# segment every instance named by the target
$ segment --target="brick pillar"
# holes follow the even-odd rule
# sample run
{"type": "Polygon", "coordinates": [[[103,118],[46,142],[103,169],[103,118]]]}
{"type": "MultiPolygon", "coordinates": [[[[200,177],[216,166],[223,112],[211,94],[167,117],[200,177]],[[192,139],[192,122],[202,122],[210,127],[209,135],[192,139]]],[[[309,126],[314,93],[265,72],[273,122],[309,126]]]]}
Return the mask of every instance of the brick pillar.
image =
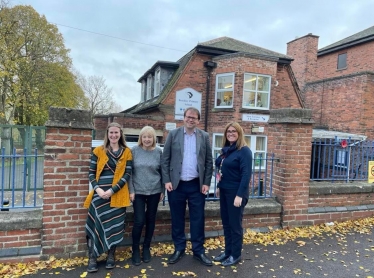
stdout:
{"type": "Polygon", "coordinates": [[[86,248],[85,230],[84,226],[88,210],[83,208],[83,203],[88,191],[88,172],[93,128],[89,111],[72,109],[51,107],[49,111],[49,119],[46,124],[45,160],[44,163],[44,182],[42,248],[42,258],[45,259],[52,255],[59,257],[69,257],[84,256],[86,248]]]}
{"type": "Polygon", "coordinates": [[[269,152],[275,153],[275,157],[281,159],[276,164],[273,183],[274,194],[282,205],[282,212],[281,225],[285,227],[309,225],[312,222],[307,221],[309,194],[309,180],[311,157],[312,123],[313,125],[311,109],[289,109],[284,109],[270,110],[268,145],[270,147],[269,152]]]}

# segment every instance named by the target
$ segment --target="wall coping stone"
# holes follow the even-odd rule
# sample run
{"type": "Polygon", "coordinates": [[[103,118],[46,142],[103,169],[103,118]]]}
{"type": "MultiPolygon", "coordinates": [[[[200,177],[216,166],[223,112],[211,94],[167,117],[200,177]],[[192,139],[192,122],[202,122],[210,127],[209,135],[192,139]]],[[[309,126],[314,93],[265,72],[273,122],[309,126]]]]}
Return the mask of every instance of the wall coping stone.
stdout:
{"type": "Polygon", "coordinates": [[[91,113],[87,110],[83,110],[66,108],[56,107],[49,107],[49,119],[44,126],[49,127],[60,127],[64,128],[83,129],[88,129],[93,130],[94,128],[91,118],[91,113]]]}
{"type": "Polygon", "coordinates": [[[6,225],[0,225],[0,231],[24,230],[27,229],[42,229],[42,209],[41,208],[35,209],[25,211],[21,211],[13,210],[4,212],[0,212],[0,223],[6,223],[6,225]]]}
{"type": "Polygon", "coordinates": [[[309,191],[309,195],[322,195],[343,194],[366,193],[370,193],[374,192],[374,184],[370,184],[366,182],[341,183],[323,182],[310,182],[309,191]]]}

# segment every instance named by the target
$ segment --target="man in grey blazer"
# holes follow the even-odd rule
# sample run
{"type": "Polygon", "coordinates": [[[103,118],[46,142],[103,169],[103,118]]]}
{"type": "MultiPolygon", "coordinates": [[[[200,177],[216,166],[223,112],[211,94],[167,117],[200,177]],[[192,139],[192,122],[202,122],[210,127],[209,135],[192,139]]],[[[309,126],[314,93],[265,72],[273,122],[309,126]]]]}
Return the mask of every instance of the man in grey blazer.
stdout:
{"type": "Polygon", "coordinates": [[[211,266],[212,262],[205,254],[204,243],[205,235],[204,231],[205,217],[205,199],[206,195],[209,191],[213,169],[212,152],[208,133],[197,128],[200,118],[200,113],[196,108],[190,107],[184,111],[184,126],[170,131],[164,146],[161,167],[162,165],[162,178],[167,191],[172,221],[172,238],[176,249],[169,259],[170,265],[177,262],[184,256],[186,247],[185,224],[186,203],[188,203],[190,218],[190,228],[193,257],[204,265],[211,266]]]}

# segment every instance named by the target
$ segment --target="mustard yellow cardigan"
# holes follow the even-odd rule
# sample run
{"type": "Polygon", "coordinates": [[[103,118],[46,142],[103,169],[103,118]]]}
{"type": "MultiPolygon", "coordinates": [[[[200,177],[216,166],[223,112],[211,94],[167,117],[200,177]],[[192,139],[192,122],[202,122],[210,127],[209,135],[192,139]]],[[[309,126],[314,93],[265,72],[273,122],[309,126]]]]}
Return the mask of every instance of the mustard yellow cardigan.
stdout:
{"type": "MultiPolygon", "coordinates": [[[[124,152],[119,159],[117,164],[113,179],[112,186],[116,185],[123,176],[125,172],[127,163],[128,161],[132,162],[132,154],[130,148],[125,148],[124,152]]],[[[111,196],[110,207],[125,207],[130,206],[130,201],[128,185],[128,180],[125,185],[116,193],[111,196]]],[[[97,163],[96,176],[96,180],[98,181],[101,173],[103,170],[105,165],[109,159],[103,146],[100,146],[95,148],[93,152],[98,158],[97,163]]],[[[89,208],[91,202],[94,194],[94,190],[91,190],[84,203],[84,208],[89,208]]]]}

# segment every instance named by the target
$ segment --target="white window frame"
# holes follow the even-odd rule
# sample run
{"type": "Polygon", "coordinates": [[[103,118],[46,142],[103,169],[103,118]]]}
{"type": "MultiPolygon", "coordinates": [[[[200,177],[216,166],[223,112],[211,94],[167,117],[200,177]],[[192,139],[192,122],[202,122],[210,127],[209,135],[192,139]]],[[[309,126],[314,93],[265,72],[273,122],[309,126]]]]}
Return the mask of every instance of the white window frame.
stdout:
{"type": "Polygon", "coordinates": [[[141,83],[141,100],[143,103],[146,99],[146,81],[143,79],[141,83]]]}
{"type": "Polygon", "coordinates": [[[225,73],[221,74],[217,74],[216,77],[215,92],[215,96],[214,107],[217,108],[231,108],[233,107],[234,97],[235,77],[235,73],[225,73]],[[230,88],[218,89],[218,79],[221,77],[229,77],[231,76],[232,78],[232,87],[230,88]],[[231,92],[231,100],[230,98],[226,100],[221,97],[218,97],[220,93],[224,93],[225,92],[231,92]],[[221,103],[222,104],[218,105],[217,100],[220,99],[221,103]],[[223,103],[227,103],[228,104],[223,104],[223,103]]]}
{"type": "Polygon", "coordinates": [[[254,109],[265,110],[269,110],[270,106],[271,83],[271,77],[272,76],[253,73],[245,72],[243,78],[243,95],[242,106],[243,108],[254,109]],[[253,90],[245,89],[245,85],[246,75],[251,75],[256,76],[256,88],[253,90]],[[269,78],[269,83],[268,90],[261,90],[259,87],[259,78],[257,77],[264,77],[269,78]],[[251,94],[249,93],[254,93],[255,95],[254,100],[256,102],[252,105],[248,104],[248,94],[251,94]],[[264,94],[266,96],[267,94],[267,98],[264,98],[264,94]],[[265,103],[267,103],[267,106],[264,106],[265,103]],[[263,99],[260,98],[262,97],[263,99]]]}
{"type": "Polygon", "coordinates": [[[160,93],[160,80],[161,70],[159,69],[157,69],[155,73],[155,77],[154,92],[154,96],[158,96],[160,93]]]}
{"type": "Polygon", "coordinates": [[[146,100],[149,100],[151,98],[152,88],[152,75],[148,75],[147,80],[147,93],[146,100]]]}
{"type": "MultiPolygon", "coordinates": [[[[246,137],[251,139],[250,141],[250,145],[247,146],[252,150],[252,154],[254,161],[253,163],[256,163],[255,157],[259,154],[263,154],[262,156],[262,160],[261,171],[265,170],[266,157],[267,151],[267,136],[261,135],[243,135],[246,137]],[[264,144],[265,148],[264,150],[258,150],[257,147],[257,138],[261,138],[259,137],[264,138],[265,142],[264,144]]],[[[212,138],[213,138],[212,143],[212,150],[213,160],[215,161],[216,157],[215,155],[215,151],[218,152],[221,150],[222,146],[216,146],[216,137],[219,136],[223,137],[225,135],[222,133],[213,133],[212,138]]],[[[260,169],[260,165],[255,165],[255,167],[253,168],[253,164],[251,169],[260,169]]]]}

